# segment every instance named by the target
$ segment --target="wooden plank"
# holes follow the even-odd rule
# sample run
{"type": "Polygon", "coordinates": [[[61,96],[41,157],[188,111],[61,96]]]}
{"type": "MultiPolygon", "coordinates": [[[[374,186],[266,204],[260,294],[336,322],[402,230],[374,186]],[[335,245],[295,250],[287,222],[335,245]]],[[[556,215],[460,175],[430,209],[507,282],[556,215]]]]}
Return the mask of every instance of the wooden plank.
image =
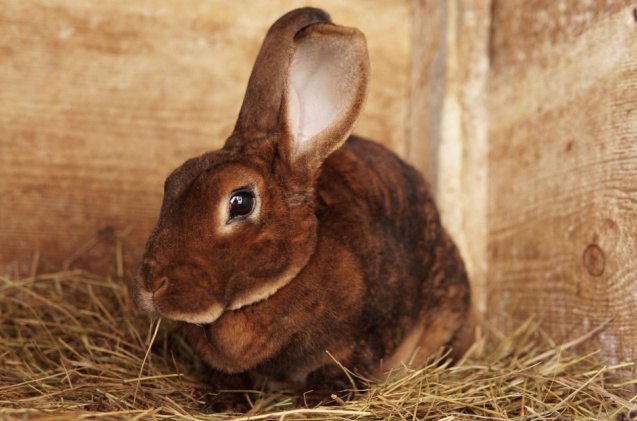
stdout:
{"type": "Polygon", "coordinates": [[[476,1],[458,0],[443,2],[421,1],[416,2],[414,21],[407,144],[407,158],[416,166],[423,169],[433,188],[444,224],[460,248],[472,281],[475,305],[484,312],[486,284],[487,169],[488,127],[486,85],[489,69],[488,62],[491,2],[487,0],[476,1]]]}
{"type": "Polygon", "coordinates": [[[588,345],[613,361],[635,360],[637,356],[637,260],[637,125],[637,20],[632,2],[555,2],[546,0],[532,3],[499,1],[494,4],[492,45],[492,71],[489,84],[490,100],[489,210],[488,251],[489,270],[488,317],[504,330],[531,316],[536,316],[557,340],[572,338],[612,318],[611,324],[588,345]]]}
{"type": "Polygon", "coordinates": [[[415,7],[412,39],[411,62],[409,89],[408,119],[406,148],[405,155],[410,162],[422,169],[425,176],[432,186],[437,186],[439,169],[437,165],[438,148],[441,138],[442,111],[445,87],[446,65],[447,56],[446,49],[446,40],[448,16],[444,2],[418,0],[413,3],[415,7]]]}
{"type": "MultiPolygon", "coordinates": [[[[232,129],[253,61],[267,27],[282,13],[301,4],[292,0],[252,3],[196,0],[184,4],[167,0],[80,2],[69,0],[6,0],[0,8],[0,192],[0,273],[30,271],[32,255],[40,250],[40,270],[56,269],[102,229],[104,241],[84,253],[77,265],[112,270],[112,260],[98,264],[102,255],[111,256],[117,237],[111,233],[130,230],[124,241],[127,270],[134,268],[147,235],[157,218],[165,175],[188,157],[220,146],[232,129]]],[[[401,152],[404,143],[411,5],[410,1],[342,2],[331,0],[321,3],[339,23],[359,27],[367,34],[374,71],[369,101],[357,131],[401,152]]]]}

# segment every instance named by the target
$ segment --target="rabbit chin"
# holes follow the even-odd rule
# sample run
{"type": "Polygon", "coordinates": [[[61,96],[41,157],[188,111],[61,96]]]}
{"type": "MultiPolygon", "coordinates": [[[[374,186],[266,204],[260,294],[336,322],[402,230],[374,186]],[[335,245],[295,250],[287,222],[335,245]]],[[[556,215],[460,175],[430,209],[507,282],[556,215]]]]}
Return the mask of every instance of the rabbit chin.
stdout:
{"type": "Polygon", "coordinates": [[[214,304],[204,311],[195,313],[174,313],[162,314],[161,310],[159,313],[172,320],[180,321],[188,323],[200,325],[213,323],[222,315],[224,311],[224,307],[218,303],[214,303],[214,304]]]}
{"type": "Polygon", "coordinates": [[[138,306],[149,314],[157,314],[168,319],[172,320],[185,322],[193,324],[210,324],[217,320],[224,312],[224,307],[218,303],[213,303],[208,308],[203,311],[197,312],[171,312],[163,311],[156,306],[154,301],[153,294],[142,289],[137,297],[138,306]]]}

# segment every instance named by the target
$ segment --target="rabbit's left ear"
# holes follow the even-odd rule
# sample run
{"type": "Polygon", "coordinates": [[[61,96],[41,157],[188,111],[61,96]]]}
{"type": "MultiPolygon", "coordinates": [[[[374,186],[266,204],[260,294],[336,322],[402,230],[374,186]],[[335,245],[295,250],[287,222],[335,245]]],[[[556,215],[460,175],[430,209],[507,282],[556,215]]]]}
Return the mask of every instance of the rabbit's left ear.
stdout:
{"type": "Polygon", "coordinates": [[[295,47],[288,70],[283,96],[280,120],[285,136],[281,141],[286,143],[289,158],[293,167],[312,179],[324,160],[347,139],[360,113],[366,96],[369,76],[369,62],[365,38],[359,30],[326,23],[318,23],[309,26],[298,32],[295,37],[295,47]]]}

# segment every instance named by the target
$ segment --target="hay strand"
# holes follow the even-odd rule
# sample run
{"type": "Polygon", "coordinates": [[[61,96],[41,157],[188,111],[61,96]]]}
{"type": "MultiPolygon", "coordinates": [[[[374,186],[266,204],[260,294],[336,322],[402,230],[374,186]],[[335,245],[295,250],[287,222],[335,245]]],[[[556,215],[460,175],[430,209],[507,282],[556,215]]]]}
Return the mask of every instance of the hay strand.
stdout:
{"type": "MultiPolygon", "coordinates": [[[[24,418],[47,419],[109,418],[207,420],[315,420],[376,419],[428,420],[488,419],[492,420],[557,419],[629,419],[631,409],[636,411],[634,389],[637,382],[628,376],[632,363],[605,364],[596,353],[576,355],[576,348],[604,328],[610,319],[585,335],[562,344],[554,344],[532,319],[524,323],[510,335],[501,338],[485,326],[467,355],[455,365],[448,364],[441,353],[423,367],[392,375],[383,383],[371,385],[364,391],[352,391],[356,398],[346,402],[335,396],[334,403],[314,408],[295,408],[290,394],[246,391],[254,408],[247,414],[211,414],[205,412],[206,387],[202,380],[203,367],[171,321],[152,321],[133,310],[125,283],[75,270],[36,276],[39,255],[35,255],[30,276],[20,279],[0,278],[0,417],[10,419],[24,418]]],[[[118,254],[117,279],[123,274],[120,250],[118,254]]],[[[342,367],[350,377],[356,375],[342,367]]]]}

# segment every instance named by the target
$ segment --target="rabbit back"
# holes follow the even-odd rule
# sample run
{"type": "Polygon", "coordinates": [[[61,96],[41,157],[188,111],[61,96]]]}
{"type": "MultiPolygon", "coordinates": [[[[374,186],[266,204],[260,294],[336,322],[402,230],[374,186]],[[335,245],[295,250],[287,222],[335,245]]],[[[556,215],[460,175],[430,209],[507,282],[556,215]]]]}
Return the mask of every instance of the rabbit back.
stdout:
{"type": "MultiPolygon", "coordinates": [[[[443,227],[429,187],[419,172],[380,144],[351,136],[346,143],[326,160],[316,186],[317,207],[316,212],[319,222],[319,235],[332,236],[353,252],[359,262],[365,286],[365,294],[359,330],[368,334],[369,345],[377,359],[389,359],[396,353],[414,358],[413,351],[398,350],[405,341],[414,343],[413,349],[419,348],[420,361],[443,345],[454,346],[455,354],[461,355],[470,341],[466,337],[471,335],[470,304],[470,288],[465,266],[455,245],[443,227]]],[[[398,364],[404,358],[394,358],[398,364]]]]}

